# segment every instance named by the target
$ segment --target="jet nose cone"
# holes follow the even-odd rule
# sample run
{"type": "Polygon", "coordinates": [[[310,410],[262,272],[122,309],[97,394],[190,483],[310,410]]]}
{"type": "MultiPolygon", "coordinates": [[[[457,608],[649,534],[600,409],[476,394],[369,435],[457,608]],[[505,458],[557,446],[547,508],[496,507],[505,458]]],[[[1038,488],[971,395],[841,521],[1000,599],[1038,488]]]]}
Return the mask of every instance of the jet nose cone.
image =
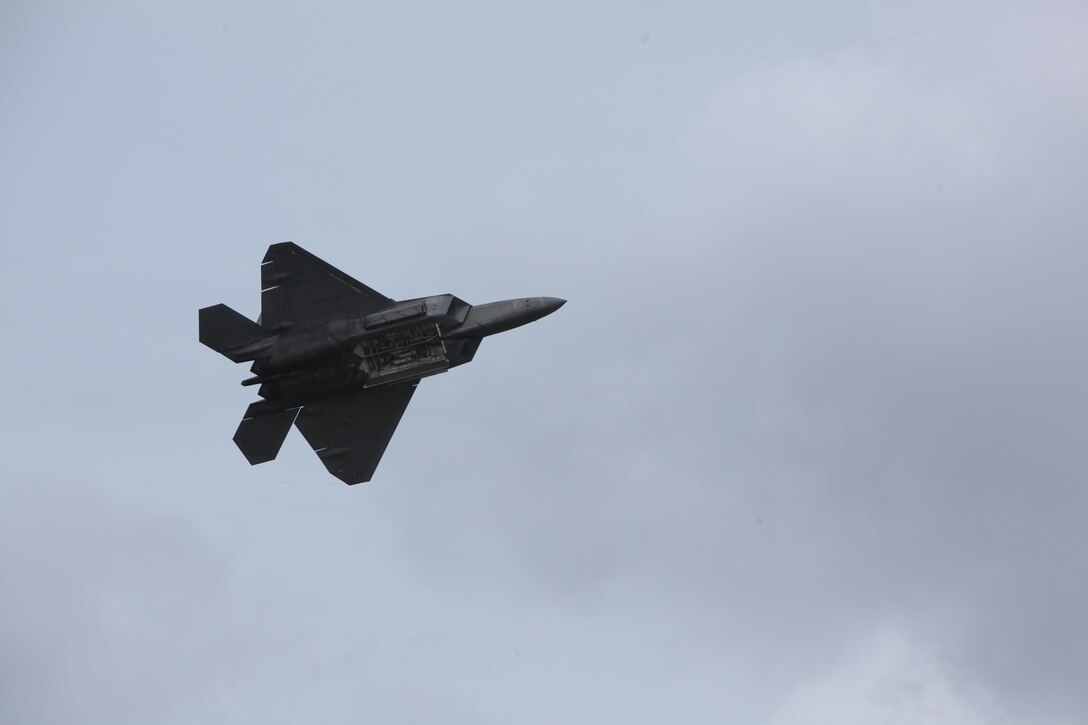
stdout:
{"type": "Polygon", "coordinates": [[[541,307],[545,315],[550,314],[557,310],[565,304],[567,300],[553,297],[545,297],[541,299],[541,307]]]}

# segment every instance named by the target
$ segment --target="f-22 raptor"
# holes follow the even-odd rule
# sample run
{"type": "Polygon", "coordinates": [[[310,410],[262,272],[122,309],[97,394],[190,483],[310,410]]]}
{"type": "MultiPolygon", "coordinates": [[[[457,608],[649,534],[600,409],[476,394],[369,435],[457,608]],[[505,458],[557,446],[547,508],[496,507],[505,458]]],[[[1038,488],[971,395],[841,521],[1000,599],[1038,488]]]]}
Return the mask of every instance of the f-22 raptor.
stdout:
{"type": "Polygon", "coordinates": [[[333,475],[349,485],[370,481],[397,426],[421,379],[472,361],[483,338],[536,320],[558,310],[566,300],[550,297],[528,297],[472,306],[450,293],[395,302],[290,242],[270,245],[261,267],[262,311],[256,323],[223,304],[199,309],[199,341],[237,363],[252,362],[252,377],[242,381],[242,386],[257,386],[261,401],[249,405],[233,440],[252,465],[275,459],[293,423],[333,475]]]}

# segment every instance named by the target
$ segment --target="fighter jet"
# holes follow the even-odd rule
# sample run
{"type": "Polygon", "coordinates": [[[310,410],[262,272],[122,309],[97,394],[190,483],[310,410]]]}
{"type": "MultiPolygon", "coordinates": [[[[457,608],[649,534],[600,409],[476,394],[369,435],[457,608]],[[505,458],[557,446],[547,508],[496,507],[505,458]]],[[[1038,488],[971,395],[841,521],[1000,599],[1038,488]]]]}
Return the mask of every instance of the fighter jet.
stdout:
{"type": "Polygon", "coordinates": [[[242,381],[242,386],[257,386],[261,400],[249,406],[233,439],[252,466],[275,459],[293,423],[333,475],[349,485],[370,481],[395,430],[421,379],[472,361],[483,338],[539,319],[559,309],[566,300],[550,297],[527,297],[473,306],[451,294],[395,301],[368,287],[291,242],[270,245],[261,267],[262,311],[256,323],[223,304],[199,309],[199,341],[236,363],[251,362],[252,376],[242,381]]]}

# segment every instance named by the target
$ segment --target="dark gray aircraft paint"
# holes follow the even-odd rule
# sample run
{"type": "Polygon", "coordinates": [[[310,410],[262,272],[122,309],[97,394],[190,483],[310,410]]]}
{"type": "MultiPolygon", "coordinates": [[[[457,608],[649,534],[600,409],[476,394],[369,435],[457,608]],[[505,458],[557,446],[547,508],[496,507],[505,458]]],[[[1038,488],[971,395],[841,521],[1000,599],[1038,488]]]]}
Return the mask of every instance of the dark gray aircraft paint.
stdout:
{"type": "Polygon", "coordinates": [[[233,439],[252,465],[275,459],[293,422],[332,474],[349,485],[370,480],[420,380],[472,360],[483,337],[518,327],[556,311],[566,300],[547,297],[522,298],[473,306],[450,294],[399,301],[392,300],[338,270],[291,242],[271,245],[261,265],[262,311],[257,323],[222,304],[199,309],[199,340],[236,363],[252,361],[252,377],[242,381],[243,386],[258,386],[259,401],[250,405],[233,439]]]}

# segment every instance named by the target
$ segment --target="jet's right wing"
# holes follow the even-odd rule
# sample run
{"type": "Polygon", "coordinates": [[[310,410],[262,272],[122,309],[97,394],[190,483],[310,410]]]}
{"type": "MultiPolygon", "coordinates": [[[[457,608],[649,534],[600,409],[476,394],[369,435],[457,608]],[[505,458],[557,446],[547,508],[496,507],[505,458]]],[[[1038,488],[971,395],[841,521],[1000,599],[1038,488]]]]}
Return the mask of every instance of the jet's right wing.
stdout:
{"type": "Polygon", "coordinates": [[[305,406],[293,422],[332,474],[347,484],[369,482],[415,390],[418,380],[410,383],[378,386],[344,397],[319,402],[305,406]]]}
{"type": "Polygon", "coordinates": [[[290,325],[295,331],[326,324],[331,316],[340,312],[348,317],[368,315],[393,301],[291,242],[270,245],[261,266],[262,288],[262,308],[260,324],[267,329],[275,330],[290,325]]]}

